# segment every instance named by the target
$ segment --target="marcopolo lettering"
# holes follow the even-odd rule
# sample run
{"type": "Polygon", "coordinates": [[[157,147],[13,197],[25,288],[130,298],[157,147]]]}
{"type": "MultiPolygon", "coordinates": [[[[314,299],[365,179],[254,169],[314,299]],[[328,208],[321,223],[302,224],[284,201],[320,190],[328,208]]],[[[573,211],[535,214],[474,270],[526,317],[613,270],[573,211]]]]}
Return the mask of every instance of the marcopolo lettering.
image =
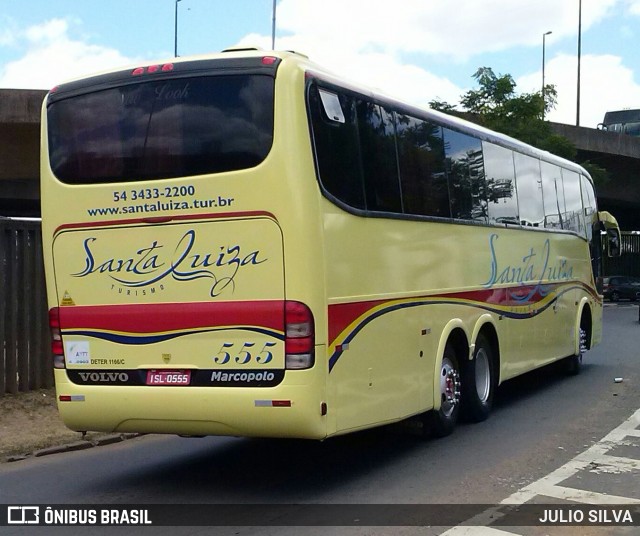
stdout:
{"type": "Polygon", "coordinates": [[[284,369],[260,369],[256,370],[220,369],[212,369],[208,370],[201,370],[195,377],[194,385],[208,386],[231,387],[239,388],[248,387],[273,387],[279,384],[283,381],[285,374],[284,369]]]}
{"type": "Polygon", "coordinates": [[[230,373],[219,371],[213,371],[211,375],[211,382],[245,382],[249,384],[255,382],[260,382],[265,381],[270,382],[275,379],[275,373],[266,371],[256,372],[240,372],[230,373]]]}

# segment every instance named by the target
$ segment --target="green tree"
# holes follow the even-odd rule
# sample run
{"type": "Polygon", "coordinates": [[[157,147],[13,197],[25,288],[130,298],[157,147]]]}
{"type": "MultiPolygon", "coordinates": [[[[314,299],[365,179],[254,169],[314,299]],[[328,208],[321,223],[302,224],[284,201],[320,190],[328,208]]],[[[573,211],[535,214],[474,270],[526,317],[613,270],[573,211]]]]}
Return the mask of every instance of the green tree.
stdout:
{"type": "MultiPolygon", "coordinates": [[[[554,85],[546,85],[543,92],[517,94],[515,82],[510,74],[497,76],[490,67],[480,67],[473,76],[479,86],[475,89],[469,90],[461,97],[460,104],[462,109],[458,110],[456,106],[440,100],[430,102],[431,107],[442,112],[459,116],[491,129],[505,134],[541,149],[570,160],[576,161],[577,152],[575,146],[566,138],[554,133],[549,123],[542,118],[555,107],[557,100],[557,92],[554,85]]],[[[589,162],[582,163],[592,176],[597,185],[609,180],[607,170],[589,162]]]]}

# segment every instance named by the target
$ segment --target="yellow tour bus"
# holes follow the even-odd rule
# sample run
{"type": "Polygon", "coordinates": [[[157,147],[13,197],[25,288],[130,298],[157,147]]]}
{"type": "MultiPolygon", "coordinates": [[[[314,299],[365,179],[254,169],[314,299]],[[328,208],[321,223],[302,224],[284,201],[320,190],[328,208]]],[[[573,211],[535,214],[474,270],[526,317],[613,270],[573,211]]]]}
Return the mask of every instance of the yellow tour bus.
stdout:
{"type": "Polygon", "coordinates": [[[337,78],[298,53],[232,49],[215,56],[184,58],[100,74],[62,84],[47,94],[42,111],[41,184],[44,248],[58,407],[66,426],[78,431],[126,432],[311,438],[319,439],[413,418],[427,434],[447,435],[461,418],[479,422],[489,415],[497,387],[506,380],[561,359],[576,373],[584,352],[601,340],[603,304],[596,283],[603,255],[615,254],[619,231],[613,217],[597,211],[593,183],[586,171],[573,163],[456,118],[406,104],[337,78]]]}

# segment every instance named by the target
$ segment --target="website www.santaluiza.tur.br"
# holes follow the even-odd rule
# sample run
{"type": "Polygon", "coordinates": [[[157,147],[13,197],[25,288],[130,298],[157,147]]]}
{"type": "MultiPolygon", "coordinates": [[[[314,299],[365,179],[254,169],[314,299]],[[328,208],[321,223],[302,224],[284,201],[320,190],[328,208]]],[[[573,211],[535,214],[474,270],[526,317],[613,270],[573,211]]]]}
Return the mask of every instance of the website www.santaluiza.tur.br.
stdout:
{"type": "Polygon", "coordinates": [[[233,199],[219,197],[218,199],[183,201],[164,200],[148,203],[132,205],[112,207],[92,208],[87,209],[88,215],[93,217],[98,216],[121,215],[148,213],[154,213],[175,210],[184,210],[208,208],[214,208],[222,206],[229,206],[233,201],[233,199]]]}

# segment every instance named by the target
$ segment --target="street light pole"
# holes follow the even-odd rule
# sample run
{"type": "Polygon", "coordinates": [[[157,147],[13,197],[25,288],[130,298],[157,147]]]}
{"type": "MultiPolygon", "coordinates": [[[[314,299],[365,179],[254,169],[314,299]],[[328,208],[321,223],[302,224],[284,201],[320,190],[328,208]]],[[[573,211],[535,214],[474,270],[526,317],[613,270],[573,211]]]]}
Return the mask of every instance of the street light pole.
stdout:
{"type": "Polygon", "coordinates": [[[174,28],[174,57],[178,57],[177,49],[178,33],[178,3],[182,0],[175,0],[175,7],[174,28]]]}
{"type": "Polygon", "coordinates": [[[272,50],[275,50],[275,44],[276,22],[276,0],[273,0],[272,21],[272,50]]]}
{"type": "Polygon", "coordinates": [[[580,126],[580,99],[581,67],[581,26],[582,0],[579,0],[579,8],[578,41],[578,49],[577,54],[578,58],[577,75],[577,98],[576,121],[576,126],[580,126]]]}
{"type": "Polygon", "coordinates": [[[543,34],[542,61],[542,89],[541,93],[543,102],[542,109],[542,120],[544,120],[546,102],[545,101],[545,62],[546,40],[546,36],[551,34],[553,31],[548,31],[543,34]]]}

